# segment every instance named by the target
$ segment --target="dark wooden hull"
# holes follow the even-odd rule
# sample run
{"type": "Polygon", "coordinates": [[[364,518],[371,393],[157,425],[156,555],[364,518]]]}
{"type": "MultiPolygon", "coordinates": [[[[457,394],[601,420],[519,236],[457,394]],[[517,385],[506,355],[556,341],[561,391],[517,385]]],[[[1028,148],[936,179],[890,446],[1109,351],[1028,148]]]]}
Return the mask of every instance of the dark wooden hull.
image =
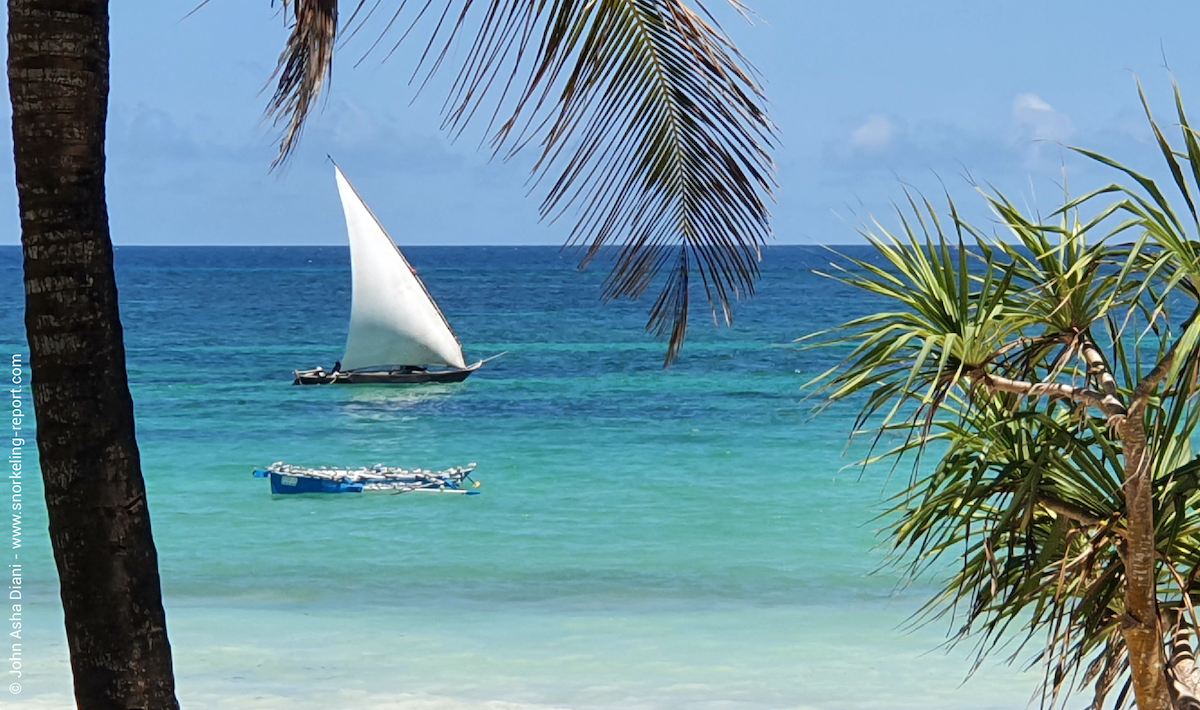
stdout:
{"type": "Polygon", "coordinates": [[[314,370],[294,372],[294,385],[351,384],[414,384],[437,383],[455,383],[463,381],[478,368],[479,363],[465,369],[457,370],[377,371],[332,373],[314,370]]]}

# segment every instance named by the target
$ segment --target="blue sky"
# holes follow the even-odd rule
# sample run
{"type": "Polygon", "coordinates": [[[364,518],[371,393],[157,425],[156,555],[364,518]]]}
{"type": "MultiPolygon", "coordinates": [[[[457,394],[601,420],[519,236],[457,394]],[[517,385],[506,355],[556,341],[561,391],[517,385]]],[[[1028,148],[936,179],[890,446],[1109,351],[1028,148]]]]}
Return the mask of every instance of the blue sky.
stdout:
{"type": "MultiPolygon", "coordinates": [[[[1065,154],[1060,143],[1097,149],[1152,172],[1158,161],[1136,97],[1134,75],[1141,77],[1159,114],[1166,119],[1171,109],[1170,79],[1163,67],[1163,54],[1200,117],[1200,55],[1194,48],[1194,28],[1200,25],[1200,5],[1184,2],[1002,2],[855,0],[832,3],[748,0],[762,18],[751,27],[717,0],[707,1],[762,74],[781,137],[775,231],[779,243],[854,243],[860,216],[887,213],[903,182],[937,194],[943,180],[955,196],[976,205],[963,175],[969,173],[1049,212],[1056,205],[1065,160],[1073,192],[1114,178],[1097,167],[1065,154]]],[[[287,34],[281,15],[267,0],[213,0],[189,17],[198,1],[126,0],[112,3],[112,91],[110,108],[108,196],[115,244],[343,244],[344,228],[326,152],[334,155],[400,244],[560,244],[568,226],[539,224],[536,197],[527,197],[528,158],[496,162],[476,150],[483,136],[480,127],[453,143],[437,128],[445,75],[417,98],[409,81],[416,43],[383,62],[381,52],[354,66],[373,38],[364,33],[339,50],[328,100],[308,128],[300,151],[284,170],[270,173],[275,134],[262,120],[265,85],[287,34]]],[[[11,160],[3,162],[0,244],[19,241],[11,160]]]]}

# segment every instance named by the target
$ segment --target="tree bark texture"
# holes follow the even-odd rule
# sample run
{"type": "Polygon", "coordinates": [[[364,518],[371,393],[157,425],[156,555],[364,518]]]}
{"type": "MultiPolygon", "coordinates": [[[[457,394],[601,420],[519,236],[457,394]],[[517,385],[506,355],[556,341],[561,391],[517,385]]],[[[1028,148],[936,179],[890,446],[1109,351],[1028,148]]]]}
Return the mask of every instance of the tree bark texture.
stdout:
{"type": "Polygon", "coordinates": [[[26,317],[39,452],[49,518],[49,531],[58,571],[77,703],[82,710],[177,709],[157,563],[134,429],[133,407],[128,385],[105,197],[105,126],[109,85],[108,0],[9,0],[9,82],[24,261],[26,317]]]}
{"type": "Polygon", "coordinates": [[[1122,632],[1127,644],[1130,670],[1137,704],[1140,710],[1171,710],[1172,704],[1166,673],[1166,656],[1157,603],[1156,556],[1151,476],[1152,470],[1148,457],[1143,405],[1135,401],[1120,429],[1124,450],[1127,535],[1122,551],[1126,575],[1126,608],[1122,632]]]}
{"type": "MultiPolygon", "coordinates": [[[[1058,398],[1097,408],[1117,427],[1124,451],[1124,492],[1126,500],[1126,533],[1120,552],[1126,573],[1125,613],[1121,629],[1126,645],[1130,673],[1137,706],[1140,710],[1200,710],[1195,701],[1196,687],[1190,669],[1187,680],[1178,676],[1179,662],[1169,668],[1157,598],[1157,564],[1152,473],[1145,418],[1146,400],[1169,368],[1174,351],[1173,347],[1171,353],[1140,383],[1128,409],[1120,400],[1102,357],[1098,352],[1084,352],[1089,368],[1097,376],[1102,392],[1055,382],[1035,383],[1007,379],[984,372],[979,377],[989,389],[1027,396],[1045,396],[1058,398]]],[[[1061,514],[1080,519],[1077,512],[1054,505],[1054,501],[1043,501],[1046,506],[1061,514]]],[[[1176,639],[1172,649],[1183,649],[1176,639]]],[[[1189,645],[1185,655],[1191,658],[1189,645]]]]}

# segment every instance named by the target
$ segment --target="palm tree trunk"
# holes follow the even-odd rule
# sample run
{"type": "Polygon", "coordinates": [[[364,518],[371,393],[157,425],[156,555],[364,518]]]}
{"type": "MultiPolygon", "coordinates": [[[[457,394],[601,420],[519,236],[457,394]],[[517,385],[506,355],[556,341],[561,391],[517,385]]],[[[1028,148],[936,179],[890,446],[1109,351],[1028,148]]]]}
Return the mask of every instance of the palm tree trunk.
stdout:
{"type": "Polygon", "coordinates": [[[134,430],[133,407],[128,388],[105,196],[104,138],[109,84],[108,8],[106,0],[9,0],[9,80],[25,274],[26,316],[39,451],[49,519],[50,536],[58,571],[77,702],[79,709],[177,709],[157,564],[134,430]]]}
{"type": "Polygon", "coordinates": [[[1122,554],[1127,576],[1126,613],[1122,629],[1128,651],[1129,663],[1137,705],[1140,710],[1170,710],[1172,704],[1166,674],[1166,658],[1157,605],[1156,556],[1150,462],[1147,457],[1147,442],[1143,406],[1136,402],[1129,410],[1120,432],[1124,447],[1125,487],[1128,527],[1122,554]]]}

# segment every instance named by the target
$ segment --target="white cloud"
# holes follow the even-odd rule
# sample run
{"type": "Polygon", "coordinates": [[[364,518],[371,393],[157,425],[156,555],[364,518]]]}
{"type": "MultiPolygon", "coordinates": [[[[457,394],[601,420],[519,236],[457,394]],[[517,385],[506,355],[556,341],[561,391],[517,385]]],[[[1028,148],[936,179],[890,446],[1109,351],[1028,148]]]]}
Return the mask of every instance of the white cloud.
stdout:
{"type": "Polygon", "coordinates": [[[1012,117],[1020,130],[1023,138],[1038,141],[1066,142],[1074,132],[1073,124],[1066,115],[1057,111],[1049,104],[1035,94],[1027,93],[1016,96],[1012,108],[1012,117]]]}
{"type": "Polygon", "coordinates": [[[878,152],[888,147],[895,134],[895,129],[890,120],[881,115],[871,115],[868,120],[854,131],[850,140],[850,145],[852,149],[868,152],[878,152]]]}

